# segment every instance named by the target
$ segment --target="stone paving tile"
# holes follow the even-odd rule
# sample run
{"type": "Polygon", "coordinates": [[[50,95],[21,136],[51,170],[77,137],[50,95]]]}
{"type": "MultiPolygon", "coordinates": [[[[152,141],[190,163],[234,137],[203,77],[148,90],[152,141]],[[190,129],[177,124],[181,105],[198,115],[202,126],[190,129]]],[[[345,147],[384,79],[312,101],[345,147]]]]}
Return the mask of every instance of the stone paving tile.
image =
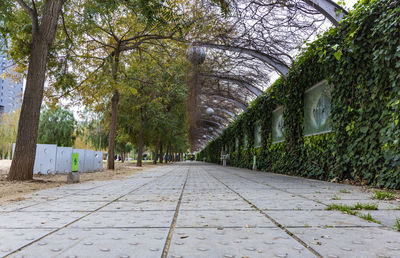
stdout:
{"type": "Polygon", "coordinates": [[[0,229],[0,257],[6,256],[12,252],[17,250],[22,247],[56,230],[57,229],[0,229]]]}
{"type": "Polygon", "coordinates": [[[185,211],[183,210],[179,212],[176,227],[242,227],[248,227],[252,228],[259,227],[272,227],[276,226],[262,214],[254,210],[252,211],[185,211]]]}
{"type": "MultiPolygon", "coordinates": [[[[110,182],[105,181],[101,182],[95,181],[88,182],[84,184],[74,184],[63,186],[61,189],[65,190],[63,191],[72,190],[88,190],[96,188],[94,187],[99,187],[104,186],[110,184],[110,182]]],[[[55,190],[53,189],[49,189],[47,190],[51,192],[55,190]]]]}
{"type": "Polygon", "coordinates": [[[5,205],[0,206],[0,212],[6,212],[15,211],[23,208],[33,206],[31,205],[36,205],[40,203],[39,201],[33,201],[29,200],[27,201],[13,202],[5,204],[5,205]]]}
{"type": "Polygon", "coordinates": [[[309,228],[307,229],[293,229],[292,232],[313,248],[319,252],[322,256],[334,258],[339,257],[400,257],[400,233],[379,228],[309,228]]]}
{"type": "Polygon", "coordinates": [[[361,213],[367,215],[368,213],[375,219],[381,222],[381,224],[390,228],[393,228],[396,222],[396,219],[400,219],[400,210],[365,210],[361,211],[358,211],[361,213]]]}
{"type": "Polygon", "coordinates": [[[64,211],[73,211],[71,212],[80,211],[94,211],[99,208],[107,204],[109,202],[101,202],[99,201],[95,202],[85,201],[87,202],[71,201],[64,201],[64,199],[60,199],[62,200],[56,200],[47,202],[43,202],[39,204],[25,208],[21,209],[20,211],[28,212],[45,211],[51,212],[64,211]]]}
{"type": "Polygon", "coordinates": [[[137,191],[136,190],[134,195],[131,195],[133,199],[134,198],[138,195],[166,195],[164,196],[172,195],[178,197],[179,197],[180,191],[181,190],[169,189],[148,189],[141,189],[137,191]]]}
{"type": "Polygon", "coordinates": [[[321,202],[327,205],[332,204],[336,204],[347,205],[351,206],[357,204],[357,203],[368,204],[377,204],[379,210],[395,210],[400,209],[400,203],[395,201],[387,201],[367,200],[321,200],[321,202]]]}
{"type": "Polygon", "coordinates": [[[148,200],[139,200],[127,202],[128,201],[118,201],[114,202],[100,210],[105,211],[116,211],[114,210],[123,211],[141,211],[139,210],[148,211],[156,210],[161,211],[175,211],[177,204],[177,200],[172,200],[172,201],[163,199],[165,200],[150,201],[152,200],[146,201],[148,200]]]}
{"type": "Polygon", "coordinates": [[[248,198],[266,199],[270,200],[277,199],[290,199],[294,197],[297,197],[297,195],[289,193],[280,190],[270,189],[266,189],[268,188],[260,190],[254,191],[255,190],[249,191],[247,191],[243,189],[239,189],[240,193],[244,195],[248,198]]]}
{"type": "MultiPolygon", "coordinates": [[[[188,186],[189,187],[185,188],[185,193],[188,194],[206,194],[210,193],[219,194],[223,194],[232,193],[222,185],[218,186],[220,187],[213,187],[205,188],[201,187],[197,188],[188,186]]],[[[200,179],[188,179],[188,181],[191,180],[202,180],[200,179]]]]}
{"type": "Polygon", "coordinates": [[[160,257],[168,234],[168,229],[133,229],[129,228],[113,229],[77,229],[70,228],[63,229],[56,233],[39,241],[24,249],[13,257],[106,257],[136,257],[140,258],[149,257],[160,257]]]}
{"type": "Polygon", "coordinates": [[[197,201],[183,201],[181,204],[181,210],[252,210],[253,208],[246,202],[242,200],[238,200],[226,201],[222,200],[216,201],[201,200],[197,201]]]}
{"type": "Polygon", "coordinates": [[[184,195],[182,199],[182,202],[195,201],[229,201],[242,200],[237,194],[231,193],[226,194],[222,193],[223,194],[213,193],[209,193],[193,194],[189,194],[185,191],[184,195]]]}
{"type": "Polygon", "coordinates": [[[87,212],[9,212],[5,213],[0,213],[0,229],[26,228],[60,228],[67,224],[68,224],[88,214],[87,212]]]}
{"type": "Polygon", "coordinates": [[[277,228],[261,228],[253,229],[233,228],[235,229],[226,228],[221,230],[214,228],[207,228],[188,229],[176,228],[171,241],[168,257],[174,258],[183,257],[250,257],[315,257],[311,252],[281,230],[277,228]]]}
{"type": "Polygon", "coordinates": [[[122,195],[110,194],[96,194],[84,193],[86,194],[81,193],[82,194],[78,193],[75,194],[64,197],[63,196],[60,200],[67,202],[108,202],[113,201],[120,197],[122,195]]]}
{"type": "Polygon", "coordinates": [[[326,205],[313,201],[300,198],[301,197],[293,197],[289,199],[283,199],[279,198],[269,199],[248,198],[244,193],[243,195],[244,197],[255,205],[260,209],[265,210],[304,210],[319,209],[321,210],[326,208],[326,205]]]}
{"type": "Polygon", "coordinates": [[[124,201],[126,202],[145,201],[152,201],[150,200],[157,201],[175,201],[179,198],[180,194],[179,192],[176,192],[172,194],[160,194],[154,193],[146,195],[147,194],[140,194],[134,193],[136,194],[129,194],[117,200],[120,202],[124,201]]]}
{"type": "Polygon", "coordinates": [[[337,192],[329,193],[323,192],[317,193],[305,194],[301,194],[301,196],[308,199],[319,200],[323,201],[324,200],[332,200],[336,199],[341,200],[367,200],[371,201],[371,200],[370,196],[360,193],[345,194],[335,191],[337,192]]]}
{"type": "Polygon", "coordinates": [[[64,190],[62,185],[61,187],[57,188],[59,190],[57,191],[53,189],[42,190],[38,192],[32,193],[25,196],[25,198],[28,198],[32,200],[38,199],[53,198],[57,197],[58,198],[70,195],[71,194],[78,192],[82,190],[64,190]]]}
{"type": "Polygon", "coordinates": [[[377,227],[381,225],[374,223],[362,219],[357,216],[354,216],[342,213],[339,211],[309,211],[297,210],[295,211],[266,211],[266,213],[276,220],[285,227],[337,227],[372,226],[377,227]]]}
{"type": "Polygon", "coordinates": [[[134,227],[170,227],[174,215],[174,211],[99,211],[89,215],[70,226],[76,228],[111,228],[134,227]]]}

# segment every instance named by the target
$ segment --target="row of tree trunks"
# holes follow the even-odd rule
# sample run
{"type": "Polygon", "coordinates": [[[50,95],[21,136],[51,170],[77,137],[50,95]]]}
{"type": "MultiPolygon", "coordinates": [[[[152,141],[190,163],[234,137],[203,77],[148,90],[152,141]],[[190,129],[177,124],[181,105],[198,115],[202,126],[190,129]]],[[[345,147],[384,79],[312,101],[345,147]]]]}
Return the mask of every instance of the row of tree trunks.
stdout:
{"type": "Polygon", "coordinates": [[[182,161],[183,159],[183,153],[170,152],[169,154],[168,152],[165,154],[166,158],[167,159],[169,155],[169,159],[170,160],[166,160],[166,164],[167,162],[167,161],[171,162],[175,162],[182,161]]]}
{"type": "Polygon", "coordinates": [[[172,151],[170,151],[171,146],[169,144],[166,153],[163,152],[163,145],[160,139],[159,138],[156,144],[153,160],[153,164],[157,164],[157,160],[160,163],[166,162],[164,163],[172,162],[183,161],[183,153],[181,152],[177,153],[172,151]]]}

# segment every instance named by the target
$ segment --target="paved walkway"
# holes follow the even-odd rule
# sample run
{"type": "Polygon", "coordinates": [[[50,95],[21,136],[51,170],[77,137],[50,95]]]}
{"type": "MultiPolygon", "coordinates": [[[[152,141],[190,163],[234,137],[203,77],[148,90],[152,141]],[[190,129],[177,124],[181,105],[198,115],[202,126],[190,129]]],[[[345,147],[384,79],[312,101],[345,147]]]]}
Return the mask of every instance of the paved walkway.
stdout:
{"type": "Polygon", "coordinates": [[[6,206],[0,206],[0,256],[25,257],[219,257],[400,257],[400,233],[382,225],[336,211],[325,210],[327,205],[333,203],[353,204],[358,203],[378,203],[379,210],[370,212],[372,216],[388,226],[394,223],[395,218],[400,216],[399,203],[371,200],[371,193],[362,193],[361,188],[306,179],[191,162],[154,168],[120,181],[91,182],[40,191],[23,201],[6,206]]]}

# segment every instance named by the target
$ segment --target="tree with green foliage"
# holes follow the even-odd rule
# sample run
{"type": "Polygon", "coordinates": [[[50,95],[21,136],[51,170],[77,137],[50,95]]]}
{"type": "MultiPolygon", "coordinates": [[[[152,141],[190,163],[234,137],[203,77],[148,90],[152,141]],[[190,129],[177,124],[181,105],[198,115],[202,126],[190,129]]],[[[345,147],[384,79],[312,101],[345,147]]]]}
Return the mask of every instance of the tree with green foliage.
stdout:
{"type": "Polygon", "coordinates": [[[108,144],[108,132],[104,126],[104,119],[102,116],[101,118],[97,120],[85,121],[85,122],[81,124],[81,126],[85,132],[83,136],[86,143],[90,143],[96,150],[103,150],[107,148],[108,144]]]}
{"type": "Polygon", "coordinates": [[[87,0],[70,3],[73,7],[65,16],[66,23],[75,24],[76,26],[67,26],[64,32],[66,37],[75,42],[66,53],[67,62],[70,69],[66,69],[63,65],[59,65],[59,70],[53,74],[56,87],[64,91],[77,90],[84,101],[89,105],[97,102],[105,96],[111,100],[111,116],[109,128],[108,169],[114,169],[114,157],[116,126],[118,114],[119,101],[121,94],[124,94],[121,87],[121,68],[124,64],[126,58],[136,52],[143,51],[143,45],[157,45],[160,40],[178,38],[185,24],[182,20],[184,16],[177,14],[174,1],[160,1],[156,0],[146,1],[111,1],[87,0]],[[66,82],[71,86],[65,87],[66,82]]]}
{"type": "Polygon", "coordinates": [[[118,135],[128,135],[132,143],[137,145],[138,149],[137,165],[141,166],[142,157],[144,146],[150,146],[155,149],[154,153],[159,153],[160,146],[163,145],[171,147],[173,142],[179,141],[187,147],[187,128],[186,111],[187,83],[186,77],[187,71],[187,64],[178,48],[174,49],[174,54],[170,56],[166,55],[163,48],[153,48],[152,55],[146,54],[131,56],[128,67],[124,73],[123,85],[126,89],[126,93],[121,101],[121,109],[118,122],[118,135]]]}
{"type": "MultiPolygon", "coordinates": [[[[73,39],[69,37],[67,27],[75,27],[79,24],[83,24],[81,20],[64,19],[61,11],[64,5],[64,12],[73,10],[68,6],[82,1],[48,0],[34,0],[30,1],[22,0],[3,0],[0,7],[0,33],[5,38],[8,53],[20,66],[22,71],[27,68],[27,80],[18,129],[15,153],[8,177],[9,180],[30,180],[33,176],[33,168],[36,150],[40,110],[42,104],[44,85],[46,78],[46,70],[50,67],[61,67],[67,72],[65,57],[64,62],[57,59],[57,53],[67,54],[72,44],[73,39]],[[59,33],[59,38],[55,42],[60,15],[63,23],[62,27],[66,35],[59,33]],[[49,57],[54,60],[48,63],[49,57]]],[[[152,17],[154,7],[164,5],[157,1],[139,1],[83,1],[95,3],[97,8],[88,9],[89,13],[88,18],[95,20],[95,12],[102,10],[108,11],[108,6],[113,5],[119,7],[123,2],[141,10],[143,14],[152,17]]],[[[87,25],[95,23],[85,20],[87,25]]],[[[122,26],[122,24],[113,24],[113,26],[122,26]]],[[[105,18],[101,21],[106,23],[105,18]]],[[[72,85],[63,85],[67,87],[72,85]]]]}
{"type": "Polygon", "coordinates": [[[43,108],[41,112],[38,134],[38,143],[43,144],[55,144],[58,146],[66,147],[70,147],[74,144],[76,136],[75,135],[76,122],[74,117],[71,111],[62,108],[58,106],[54,109],[43,108]]]}
{"type": "Polygon", "coordinates": [[[11,0],[3,0],[1,6],[1,15],[0,32],[5,38],[7,43],[11,42],[9,49],[10,54],[14,60],[22,60],[21,63],[28,67],[27,79],[19,122],[15,152],[10,170],[8,176],[8,180],[30,180],[33,176],[33,169],[36,150],[36,146],[40,113],[46,76],[46,69],[48,57],[56,34],[59,16],[65,0],[34,0],[27,2],[23,0],[9,1],[11,0]]]}
{"type": "Polygon", "coordinates": [[[19,118],[20,110],[16,110],[11,113],[1,114],[0,115],[0,159],[5,158],[5,159],[11,157],[12,147],[13,143],[15,142],[17,134],[18,118],[19,118]]]}

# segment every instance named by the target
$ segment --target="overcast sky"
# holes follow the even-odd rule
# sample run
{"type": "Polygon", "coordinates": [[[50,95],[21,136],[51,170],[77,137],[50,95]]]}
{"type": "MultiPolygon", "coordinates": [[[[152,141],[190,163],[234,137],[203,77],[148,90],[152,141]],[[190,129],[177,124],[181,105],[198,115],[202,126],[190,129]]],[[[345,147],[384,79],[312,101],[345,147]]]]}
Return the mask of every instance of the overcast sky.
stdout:
{"type": "MultiPolygon", "coordinates": [[[[350,8],[354,6],[353,5],[359,0],[345,0],[345,5],[346,7],[352,9],[350,8]]],[[[335,0],[333,1],[337,3],[341,1],[342,0],[335,0]]]]}

